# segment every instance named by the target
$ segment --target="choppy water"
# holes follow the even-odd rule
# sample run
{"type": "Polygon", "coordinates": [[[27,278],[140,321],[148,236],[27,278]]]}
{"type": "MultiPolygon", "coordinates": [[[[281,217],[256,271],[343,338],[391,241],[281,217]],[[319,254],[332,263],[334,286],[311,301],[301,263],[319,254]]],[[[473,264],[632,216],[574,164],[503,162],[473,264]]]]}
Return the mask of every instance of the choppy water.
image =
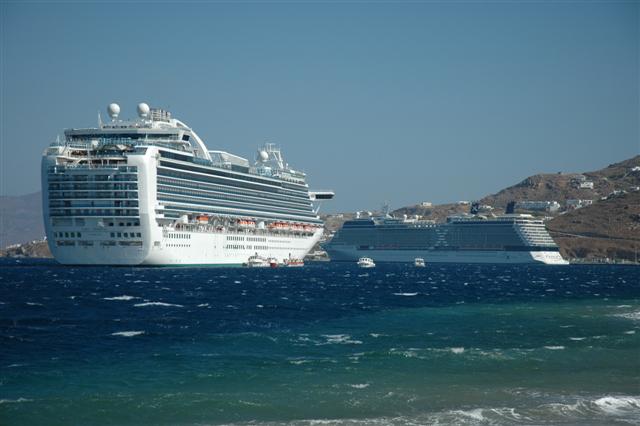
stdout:
{"type": "Polygon", "coordinates": [[[134,425],[280,424],[287,421],[296,424],[640,424],[640,268],[614,266],[428,266],[422,270],[405,265],[382,265],[364,272],[351,265],[319,264],[301,268],[271,270],[215,269],[66,268],[47,262],[4,261],[0,267],[0,424],[49,425],[61,424],[134,425]]]}

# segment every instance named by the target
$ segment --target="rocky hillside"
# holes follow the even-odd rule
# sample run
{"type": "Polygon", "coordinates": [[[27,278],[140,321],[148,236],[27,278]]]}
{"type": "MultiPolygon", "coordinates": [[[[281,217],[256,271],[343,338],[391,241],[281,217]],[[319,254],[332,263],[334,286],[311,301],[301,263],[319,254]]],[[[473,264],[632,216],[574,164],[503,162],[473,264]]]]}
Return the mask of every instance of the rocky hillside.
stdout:
{"type": "MultiPolygon", "coordinates": [[[[529,200],[540,201],[558,201],[564,208],[566,199],[585,199],[594,200],[594,205],[567,212],[536,212],[541,216],[556,216],[547,224],[564,257],[570,259],[586,261],[636,261],[636,253],[640,251],[640,170],[640,155],[630,159],[610,165],[598,171],[566,174],[540,174],[529,177],[517,184],[481,199],[480,203],[495,207],[494,213],[502,213],[508,202],[529,200]],[[579,182],[593,182],[593,189],[579,187],[579,182]]],[[[469,211],[469,205],[449,204],[442,204],[429,207],[418,205],[403,207],[392,212],[397,217],[405,214],[409,216],[419,215],[423,218],[441,222],[450,215],[469,211]]]]}
{"type": "Polygon", "coordinates": [[[417,205],[405,207],[393,211],[393,215],[397,217],[401,217],[406,214],[408,217],[419,216],[424,219],[429,220],[433,220],[437,222],[444,222],[448,216],[463,213],[469,213],[469,205],[462,205],[455,203],[457,204],[446,204],[434,205],[430,207],[424,207],[420,205],[417,205]]]}
{"type": "Polygon", "coordinates": [[[19,257],[42,258],[51,258],[52,256],[46,241],[42,240],[35,240],[30,242],[22,244],[15,244],[0,250],[0,257],[19,257]]]}
{"type": "Polygon", "coordinates": [[[599,201],[590,206],[575,210],[558,216],[546,223],[551,234],[560,247],[564,258],[589,260],[604,259],[632,261],[638,262],[640,252],[640,191],[636,191],[612,196],[605,200],[599,201]]]}
{"type": "Polygon", "coordinates": [[[517,184],[504,189],[495,194],[484,197],[480,200],[481,204],[486,204],[503,209],[509,201],[521,201],[525,200],[544,201],[558,201],[562,206],[567,199],[590,199],[595,200],[608,195],[615,190],[623,190],[630,191],[634,188],[640,186],[640,171],[631,171],[635,167],[640,167],[640,155],[618,163],[612,164],[601,170],[579,174],[575,173],[538,174],[527,178],[517,184]],[[587,182],[593,182],[593,189],[579,188],[579,182],[583,179],[587,182]]]}
{"type": "Polygon", "coordinates": [[[0,196],[0,249],[13,244],[21,243],[44,238],[44,233],[42,211],[41,192],[19,196],[0,196]]]}

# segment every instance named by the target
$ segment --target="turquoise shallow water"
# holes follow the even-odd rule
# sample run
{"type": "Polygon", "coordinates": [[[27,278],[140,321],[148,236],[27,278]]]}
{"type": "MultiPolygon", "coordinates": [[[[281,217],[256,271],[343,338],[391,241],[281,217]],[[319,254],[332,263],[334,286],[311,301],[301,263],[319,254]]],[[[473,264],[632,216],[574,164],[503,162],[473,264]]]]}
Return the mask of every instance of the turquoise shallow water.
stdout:
{"type": "Polygon", "coordinates": [[[640,268],[615,266],[436,266],[418,270],[406,265],[382,265],[366,272],[350,265],[316,264],[305,268],[272,270],[210,269],[65,268],[48,262],[22,263],[4,261],[0,273],[0,424],[184,425],[237,424],[640,424],[640,268]]]}

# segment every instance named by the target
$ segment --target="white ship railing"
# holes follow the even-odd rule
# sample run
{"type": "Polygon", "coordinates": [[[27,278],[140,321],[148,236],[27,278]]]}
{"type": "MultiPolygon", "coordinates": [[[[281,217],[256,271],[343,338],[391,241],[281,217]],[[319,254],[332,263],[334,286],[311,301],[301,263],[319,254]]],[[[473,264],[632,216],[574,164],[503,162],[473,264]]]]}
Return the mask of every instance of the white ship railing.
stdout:
{"type": "Polygon", "coordinates": [[[308,238],[314,235],[314,232],[301,232],[281,230],[277,231],[267,229],[251,228],[241,228],[199,224],[177,224],[174,226],[163,226],[163,232],[194,232],[203,233],[226,234],[230,234],[248,236],[257,236],[297,238],[308,238]]]}

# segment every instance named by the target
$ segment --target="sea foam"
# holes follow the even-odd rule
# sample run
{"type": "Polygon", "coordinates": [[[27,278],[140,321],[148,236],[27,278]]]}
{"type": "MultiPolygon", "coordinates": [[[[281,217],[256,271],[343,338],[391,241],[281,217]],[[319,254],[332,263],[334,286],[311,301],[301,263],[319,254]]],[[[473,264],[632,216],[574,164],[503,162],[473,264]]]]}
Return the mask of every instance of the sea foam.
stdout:
{"type": "Polygon", "coordinates": [[[350,335],[346,334],[339,334],[335,335],[322,335],[327,339],[325,343],[320,344],[362,344],[363,342],[359,340],[352,339],[350,335]]]}
{"type": "Polygon", "coordinates": [[[185,306],[178,304],[174,304],[162,302],[143,302],[145,303],[140,303],[133,305],[136,307],[158,306],[169,307],[179,307],[181,308],[185,306]]]}
{"type": "Polygon", "coordinates": [[[31,402],[34,400],[25,398],[19,397],[21,398],[13,399],[0,399],[0,404],[19,403],[27,402],[31,402]]]}
{"type": "Polygon", "coordinates": [[[116,336],[131,337],[132,337],[144,334],[146,333],[143,331],[121,331],[119,332],[115,332],[110,335],[116,336]]]}
{"type": "Polygon", "coordinates": [[[630,319],[631,320],[640,321],[640,310],[637,311],[629,312],[628,313],[614,314],[614,316],[622,318],[630,319]]]}
{"type": "Polygon", "coordinates": [[[594,405],[607,414],[612,415],[621,415],[633,413],[637,413],[640,419],[640,398],[631,396],[606,396],[593,401],[594,405]]]}
{"type": "Polygon", "coordinates": [[[120,295],[122,296],[108,297],[103,298],[103,300],[118,301],[126,301],[136,299],[138,299],[138,297],[136,297],[128,295],[120,295]]]}

